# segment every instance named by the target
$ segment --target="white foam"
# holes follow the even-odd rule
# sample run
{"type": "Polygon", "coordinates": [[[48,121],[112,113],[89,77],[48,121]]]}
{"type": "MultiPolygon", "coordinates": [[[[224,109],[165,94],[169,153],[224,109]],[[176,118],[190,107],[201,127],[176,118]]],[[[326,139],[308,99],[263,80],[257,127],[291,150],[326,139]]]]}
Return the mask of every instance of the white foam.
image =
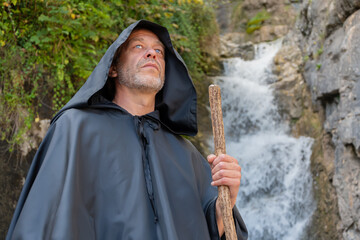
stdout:
{"type": "Polygon", "coordinates": [[[254,61],[245,61],[239,58],[233,58],[226,61],[224,67],[225,71],[224,76],[218,77],[217,83],[222,88],[222,97],[227,153],[239,159],[242,170],[242,180],[237,205],[244,219],[249,231],[249,239],[264,239],[269,240],[274,239],[295,240],[301,237],[310,219],[315,208],[312,192],[312,179],[310,171],[310,162],[312,139],[304,137],[297,139],[287,134],[288,128],[281,120],[274,98],[273,92],[269,86],[275,79],[271,72],[272,59],[281,46],[281,40],[270,43],[263,43],[256,46],[256,55],[254,61]]]}

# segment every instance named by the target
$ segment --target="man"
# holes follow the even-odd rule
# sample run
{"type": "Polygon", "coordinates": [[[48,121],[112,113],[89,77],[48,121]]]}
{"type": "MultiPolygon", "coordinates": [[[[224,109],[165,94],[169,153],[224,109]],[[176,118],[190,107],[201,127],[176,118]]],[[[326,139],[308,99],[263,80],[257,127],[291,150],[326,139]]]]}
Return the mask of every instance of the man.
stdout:
{"type": "Polygon", "coordinates": [[[236,198],[239,189],[241,173],[237,160],[227,155],[217,157],[210,155],[207,163],[199,153],[188,141],[183,139],[180,134],[195,135],[197,131],[196,114],[196,93],[183,60],[173,48],[167,30],[159,25],[143,20],[130,25],[110,47],[85,84],[54,118],[48,132],[35,157],[31,167],[6,239],[218,239],[224,235],[223,225],[216,200],[217,192],[215,186],[228,185],[230,189],[236,228],[239,239],[247,239],[246,228],[235,206],[236,198]],[[213,170],[209,166],[209,162],[213,164],[213,170]]]}

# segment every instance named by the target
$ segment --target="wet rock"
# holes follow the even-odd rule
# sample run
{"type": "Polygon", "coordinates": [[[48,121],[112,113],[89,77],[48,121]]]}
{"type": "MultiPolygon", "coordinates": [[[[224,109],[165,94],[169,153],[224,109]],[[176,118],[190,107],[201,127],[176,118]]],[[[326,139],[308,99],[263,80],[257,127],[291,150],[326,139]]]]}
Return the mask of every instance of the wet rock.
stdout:
{"type": "Polygon", "coordinates": [[[240,43],[242,42],[241,35],[237,33],[231,33],[233,34],[228,34],[221,38],[220,41],[220,57],[224,58],[239,57],[240,57],[245,60],[252,60],[254,57],[255,52],[254,45],[250,42],[244,43],[240,43]]]}

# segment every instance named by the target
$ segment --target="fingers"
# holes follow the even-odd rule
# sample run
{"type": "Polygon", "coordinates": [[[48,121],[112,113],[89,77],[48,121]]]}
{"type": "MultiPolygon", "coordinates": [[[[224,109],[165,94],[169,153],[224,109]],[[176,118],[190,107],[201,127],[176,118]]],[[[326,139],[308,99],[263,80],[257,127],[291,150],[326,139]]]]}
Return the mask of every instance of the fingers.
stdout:
{"type": "Polygon", "coordinates": [[[241,168],[238,163],[238,161],[234,158],[228,155],[220,155],[220,156],[214,159],[212,163],[212,175],[213,175],[221,170],[231,170],[236,171],[240,173],[241,172],[241,168]]]}
{"type": "Polygon", "coordinates": [[[221,163],[219,163],[212,171],[212,177],[213,181],[212,181],[211,185],[215,186],[219,186],[224,185],[231,187],[233,186],[238,187],[240,186],[241,174],[241,168],[239,165],[229,166],[234,164],[228,164],[225,168],[221,168],[218,172],[215,168],[218,168],[221,163]]]}
{"type": "MultiPolygon", "coordinates": [[[[217,158],[215,155],[212,155],[216,157],[215,158],[212,163],[215,165],[216,165],[220,162],[232,162],[238,164],[238,162],[234,157],[224,154],[220,154],[217,158]]],[[[211,156],[210,154],[209,156],[211,156]]]]}
{"type": "Polygon", "coordinates": [[[240,178],[231,178],[223,177],[225,178],[221,178],[217,180],[212,181],[211,184],[213,186],[223,186],[236,187],[240,186],[240,178]]]}
{"type": "Polygon", "coordinates": [[[238,183],[240,183],[241,173],[240,171],[235,171],[231,169],[229,169],[231,170],[223,169],[213,174],[213,176],[212,177],[214,182],[219,182],[224,184],[221,185],[229,185],[228,182],[235,183],[235,185],[238,183]],[[240,181],[237,181],[233,182],[232,179],[238,180],[240,181]]]}
{"type": "Polygon", "coordinates": [[[216,165],[213,165],[212,171],[212,175],[214,175],[218,172],[222,170],[230,170],[235,171],[240,173],[241,171],[241,167],[237,164],[239,163],[232,163],[234,162],[229,163],[225,162],[221,162],[216,165]]]}
{"type": "Polygon", "coordinates": [[[231,156],[224,154],[218,155],[220,156],[216,156],[213,154],[211,154],[207,156],[207,159],[209,163],[215,166],[216,165],[220,162],[233,162],[237,164],[238,164],[237,160],[231,156]]]}
{"type": "Polygon", "coordinates": [[[240,185],[241,177],[241,168],[238,163],[236,159],[226,154],[222,154],[217,157],[212,154],[207,157],[208,161],[212,166],[212,179],[211,186],[228,186],[230,190],[230,195],[232,206],[234,206],[239,189],[240,185]]]}
{"type": "Polygon", "coordinates": [[[234,184],[235,185],[237,185],[240,180],[241,176],[241,168],[238,163],[238,161],[234,158],[228,155],[222,154],[217,157],[212,154],[207,157],[209,163],[212,164],[212,175],[214,183],[214,185],[218,186],[220,182],[221,184],[219,185],[226,185],[230,186],[234,184]],[[234,181],[231,179],[235,179],[234,181]]]}

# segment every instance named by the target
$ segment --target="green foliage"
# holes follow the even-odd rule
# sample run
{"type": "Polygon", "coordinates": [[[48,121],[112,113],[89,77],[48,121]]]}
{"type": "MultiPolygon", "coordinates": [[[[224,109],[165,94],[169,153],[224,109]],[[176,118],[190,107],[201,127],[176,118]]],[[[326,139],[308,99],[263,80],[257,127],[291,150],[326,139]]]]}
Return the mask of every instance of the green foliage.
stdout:
{"type": "Polygon", "coordinates": [[[306,54],[303,58],[303,60],[305,63],[309,60],[309,56],[307,55],[306,54]]]}
{"type": "Polygon", "coordinates": [[[260,29],[264,21],[270,18],[270,14],[265,10],[263,10],[259,12],[247,22],[247,25],[246,32],[249,34],[253,33],[256,30],[260,29]]]}
{"type": "Polygon", "coordinates": [[[316,58],[320,56],[323,52],[324,51],[323,46],[323,45],[317,50],[316,54],[316,58]]]}
{"type": "Polygon", "coordinates": [[[202,61],[206,56],[202,50],[206,47],[205,40],[217,33],[217,28],[208,25],[215,26],[215,18],[212,6],[212,1],[195,0],[191,1],[141,0],[110,0],[106,1],[98,0],[45,0],[25,1],[7,0],[1,4],[0,41],[0,125],[4,130],[1,134],[1,140],[7,140],[12,147],[22,142],[24,133],[29,130],[35,120],[44,109],[48,108],[52,114],[59,110],[74,94],[86,80],[106,50],[124,28],[138,19],[145,19],[156,22],[167,27],[174,42],[174,46],[182,56],[187,64],[191,73],[195,80],[200,79],[206,69],[202,61]]]}

